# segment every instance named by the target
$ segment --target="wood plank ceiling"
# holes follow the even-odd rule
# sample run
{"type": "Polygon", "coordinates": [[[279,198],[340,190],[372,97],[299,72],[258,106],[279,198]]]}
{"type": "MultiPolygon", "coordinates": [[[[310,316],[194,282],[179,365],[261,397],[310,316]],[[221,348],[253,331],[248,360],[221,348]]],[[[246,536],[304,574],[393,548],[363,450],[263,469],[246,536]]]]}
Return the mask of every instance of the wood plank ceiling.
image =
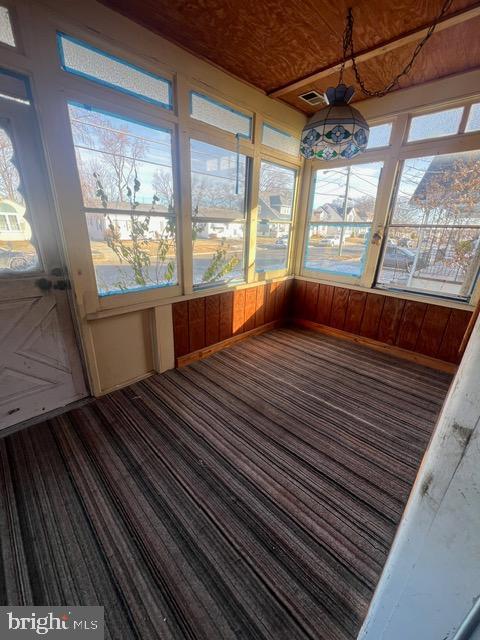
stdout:
{"type": "MultiPolygon", "coordinates": [[[[444,0],[335,0],[195,0],[101,0],[102,3],[268,93],[337,63],[341,58],[341,44],[347,8],[352,5],[355,19],[354,44],[356,52],[376,47],[397,37],[429,24],[440,11],[444,0]]],[[[400,87],[411,86],[456,73],[480,67],[480,16],[434,34],[421,53],[410,75],[401,81],[400,87]]],[[[362,63],[358,67],[371,90],[379,90],[402,68],[413,52],[417,42],[411,43],[362,63]]],[[[322,92],[329,86],[336,84],[338,77],[336,73],[313,82],[308,82],[301,88],[284,94],[281,99],[307,113],[317,110],[298,98],[299,94],[312,89],[322,92]]],[[[455,13],[480,4],[471,0],[454,0],[449,13],[455,13]]],[[[346,71],[345,81],[356,85],[351,69],[346,71]]],[[[358,88],[355,100],[365,99],[358,88]]]]}

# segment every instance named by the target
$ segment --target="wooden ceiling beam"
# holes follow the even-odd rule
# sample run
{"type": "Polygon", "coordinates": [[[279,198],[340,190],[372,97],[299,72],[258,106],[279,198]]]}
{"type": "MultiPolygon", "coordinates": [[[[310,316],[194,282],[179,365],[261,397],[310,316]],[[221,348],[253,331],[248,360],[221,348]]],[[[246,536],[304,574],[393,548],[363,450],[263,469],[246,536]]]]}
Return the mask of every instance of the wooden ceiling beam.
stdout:
{"type": "MultiPolygon", "coordinates": [[[[362,51],[355,55],[355,59],[357,63],[362,63],[419,40],[425,36],[431,25],[427,25],[414,30],[376,46],[362,51]]],[[[340,61],[332,65],[325,67],[310,75],[269,92],[268,95],[273,98],[278,98],[290,93],[304,88],[319,80],[339,72],[341,67],[342,62],[340,61]]],[[[450,14],[439,21],[434,32],[436,33],[480,16],[480,2],[476,2],[469,7],[450,14]]],[[[350,68],[352,65],[352,59],[348,58],[345,64],[345,68],[350,68]]]]}

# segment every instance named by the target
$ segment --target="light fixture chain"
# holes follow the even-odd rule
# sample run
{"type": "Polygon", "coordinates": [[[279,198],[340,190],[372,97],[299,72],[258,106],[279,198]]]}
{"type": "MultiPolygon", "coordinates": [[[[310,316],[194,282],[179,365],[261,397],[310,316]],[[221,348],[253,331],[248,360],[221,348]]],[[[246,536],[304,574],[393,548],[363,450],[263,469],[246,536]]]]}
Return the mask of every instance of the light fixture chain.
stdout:
{"type": "Polygon", "coordinates": [[[395,76],[382,90],[373,91],[368,89],[360,75],[354,53],[353,32],[353,28],[354,22],[352,8],[348,9],[347,22],[343,38],[343,60],[340,72],[340,83],[342,82],[345,65],[348,53],[349,53],[356,80],[362,91],[366,95],[370,97],[381,97],[387,94],[398,84],[400,79],[411,71],[417,57],[424,46],[433,34],[437,25],[451,7],[453,0],[445,0],[440,12],[434,21],[430,26],[424,37],[416,46],[410,60],[400,73],[395,76]]]}

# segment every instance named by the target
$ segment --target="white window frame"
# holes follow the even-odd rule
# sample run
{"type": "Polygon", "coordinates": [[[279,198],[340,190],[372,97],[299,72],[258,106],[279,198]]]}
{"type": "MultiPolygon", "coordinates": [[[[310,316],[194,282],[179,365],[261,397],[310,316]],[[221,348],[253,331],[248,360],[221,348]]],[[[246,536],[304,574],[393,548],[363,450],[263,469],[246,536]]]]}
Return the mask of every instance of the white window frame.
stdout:
{"type": "Polygon", "coordinates": [[[404,298],[433,302],[462,307],[474,305],[480,299],[480,278],[478,278],[469,300],[465,301],[429,293],[420,293],[406,289],[391,288],[376,285],[376,274],[380,266],[395,189],[403,161],[408,158],[468,151],[480,150],[480,131],[464,132],[472,104],[480,103],[480,94],[467,100],[462,99],[415,109],[380,119],[371,119],[370,124],[375,125],[393,121],[391,138],[389,147],[376,148],[365,152],[349,161],[336,160],[329,162],[317,160],[306,163],[301,209],[304,209],[301,247],[297,246],[296,272],[300,277],[330,284],[336,284],[385,293],[404,298]],[[360,277],[342,276],[306,269],[304,265],[308,240],[309,220],[314,187],[314,172],[318,169],[325,169],[366,163],[383,160],[384,166],[379,183],[372,227],[372,234],[366,255],[364,271],[360,277]],[[418,141],[407,141],[411,120],[414,116],[437,112],[460,106],[464,109],[457,134],[432,138],[418,141]],[[379,243],[372,242],[373,237],[377,233],[383,238],[379,243]]]}

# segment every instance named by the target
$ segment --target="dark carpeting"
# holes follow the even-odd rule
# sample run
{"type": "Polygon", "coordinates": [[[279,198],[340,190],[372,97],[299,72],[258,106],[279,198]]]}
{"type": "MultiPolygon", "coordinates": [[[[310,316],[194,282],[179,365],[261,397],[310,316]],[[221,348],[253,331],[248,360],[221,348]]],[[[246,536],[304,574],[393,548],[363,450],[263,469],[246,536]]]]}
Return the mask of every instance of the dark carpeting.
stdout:
{"type": "Polygon", "coordinates": [[[153,377],[52,420],[9,436],[0,442],[2,564],[0,587],[2,604],[69,605],[104,605],[108,638],[173,639],[336,640],[355,639],[376,584],[451,377],[359,346],[305,331],[284,329],[255,337],[189,367],[153,377]]]}

